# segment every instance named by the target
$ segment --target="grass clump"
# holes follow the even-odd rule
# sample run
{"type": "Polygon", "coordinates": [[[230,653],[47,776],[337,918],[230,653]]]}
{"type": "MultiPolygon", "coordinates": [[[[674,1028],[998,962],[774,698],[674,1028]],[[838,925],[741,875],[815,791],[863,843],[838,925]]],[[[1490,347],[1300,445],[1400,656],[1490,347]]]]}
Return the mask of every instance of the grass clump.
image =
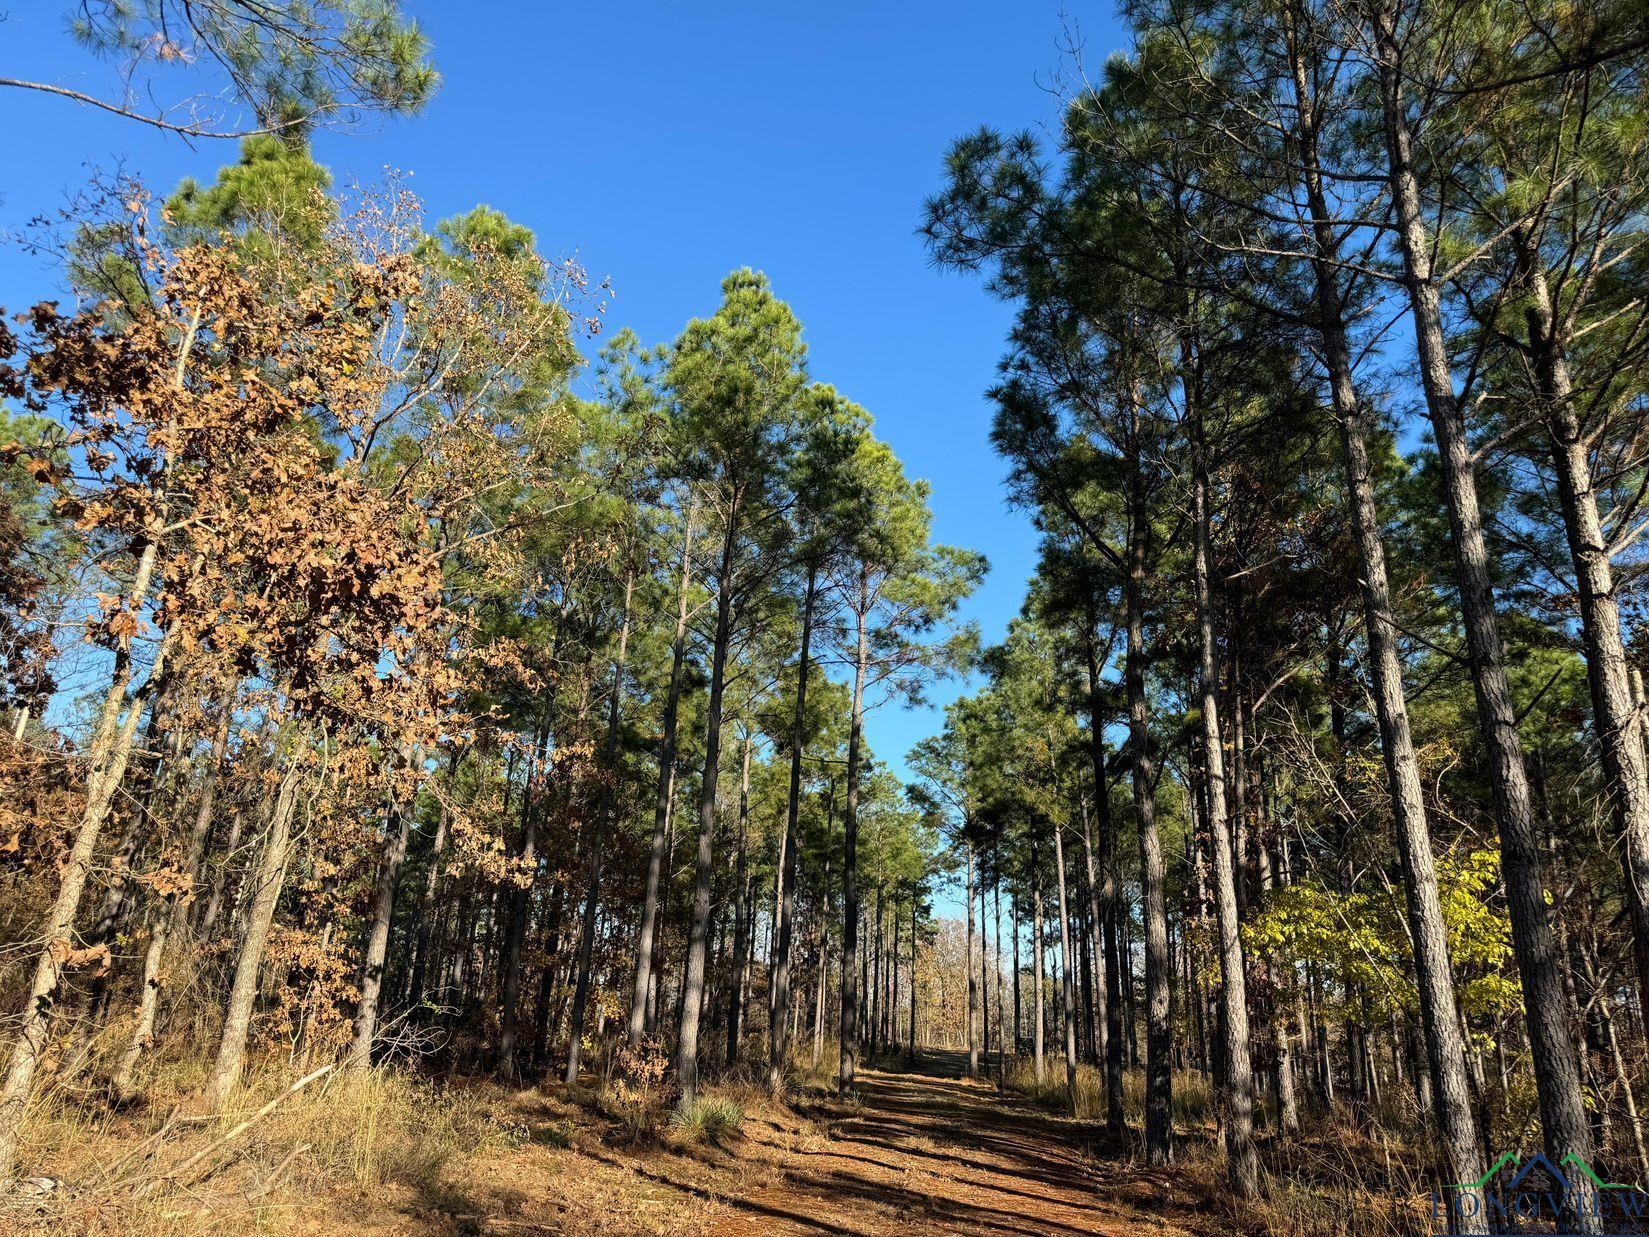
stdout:
{"type": "Polygon", "coordinates": [[[683,1107],[678,1107],[669,1117],[669,1127],[673,1136],[681,1143],[695,1143],[706,1142],[719,1147],[738,1135],[744,1119],[744,1110],[737,1102],[723,1095],[701,1098],[683,1107]]]}

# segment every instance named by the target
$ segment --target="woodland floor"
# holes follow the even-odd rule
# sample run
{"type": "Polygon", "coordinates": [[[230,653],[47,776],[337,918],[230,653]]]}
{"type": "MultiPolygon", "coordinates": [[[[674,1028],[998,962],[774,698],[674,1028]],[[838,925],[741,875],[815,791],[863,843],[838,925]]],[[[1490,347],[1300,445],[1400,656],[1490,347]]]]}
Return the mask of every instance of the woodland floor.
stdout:
{"type": "Polygon", "coordinates": [[[498,1233],[868,1234],[1209,1234],[1232,1231],[1205,1210],[1206,1201],[1182,1173],[1146,1169],[1093,1125],[1065,1119],[999,1094],[991,1083],[966,1079],[962,1055],[929,1052],[910,1072],[867,1070],[857,1106],[824,1097],[803,1098],[792,1108],[748,1113],[739,1136],[725,1147],[629,1149],[608,1144],[585,1128],[568,1135],[556,1100],[527,1091],[518,1096],[521,1137],[515,1145],[471,1160],[437,1187],[378,1195],[364,1214],[343,1215],[328,1205],[313,1210],[289,1232],[435,1234],[498,1233]]]}

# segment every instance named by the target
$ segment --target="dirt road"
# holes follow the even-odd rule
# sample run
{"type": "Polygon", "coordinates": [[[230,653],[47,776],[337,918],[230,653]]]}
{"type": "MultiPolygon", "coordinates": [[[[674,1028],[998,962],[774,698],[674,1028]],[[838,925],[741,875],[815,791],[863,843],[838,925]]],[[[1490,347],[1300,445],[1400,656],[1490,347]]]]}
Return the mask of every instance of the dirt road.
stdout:
{"type": "Polygon", "coordinates": [[[1198,1210],[1198,1197],[1181,1173],[1146,1169],[1090,1123],[1077,1123],[998,1094],[993,1084],[966,1078],[963,1056],[929,1052],[911,1072],[867,1070],[857,1106],[828,1098],[746,1118],[741,1137],[724,1149],[633,1152],[607,1145],[557,1149],[531,1145],[470,1178],[447,1219],[466,1232],[757,1234],[982,1234],[1212,1237],[1221,1225],[1198,1210]]]}

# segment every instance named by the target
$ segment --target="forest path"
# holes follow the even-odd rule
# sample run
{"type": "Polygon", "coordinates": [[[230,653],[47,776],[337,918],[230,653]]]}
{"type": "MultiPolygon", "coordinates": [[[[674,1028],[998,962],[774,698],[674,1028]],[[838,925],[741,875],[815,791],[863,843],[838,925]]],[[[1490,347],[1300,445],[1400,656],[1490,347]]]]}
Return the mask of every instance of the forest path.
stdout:
{"type": "Polygon", "coordinates": [[[756,1234],[981,1234],[1200,1237],[1220,1230],[1182,1174],[1146,1168],[1095,1125],[1058,1116],[965,1075],[965,1055],[930,1051],[911,1070],[865,1069],[858,1105],[823,1097],[746,1116],[741,1136],[725,1149],[633,1151],[606,1145],[555,1150],[530,1144],[465,1181],[464,1203],[446,1213],[459,1232],[756,1234]]]}
{"type": "MultiPolygon", "coordinates": [[[[737,1212],[711,1231],[730,1234],[784,1233],[1183,1234],[1199,1231],[1175,1222],[1193,1220],[1191,1199],[1176,1187],[1172,1172],[1152,1172],[1133,1162],[1094,1125],[1061,1118],[1000,1093],[992,1083],[965,1077],[965,1054],[928,1051],[911,1071],[866,1070],[862,1075],[861,1107],[855,1114],[829,1119],[823,1145],[803,1149],[768,1143],[757,1152],[782,1169],[782,1181],[743,1201],[727,1200],[737,1212]]],[[[763,1143],[760,1131],[750,1141],[763,1143]]]]}

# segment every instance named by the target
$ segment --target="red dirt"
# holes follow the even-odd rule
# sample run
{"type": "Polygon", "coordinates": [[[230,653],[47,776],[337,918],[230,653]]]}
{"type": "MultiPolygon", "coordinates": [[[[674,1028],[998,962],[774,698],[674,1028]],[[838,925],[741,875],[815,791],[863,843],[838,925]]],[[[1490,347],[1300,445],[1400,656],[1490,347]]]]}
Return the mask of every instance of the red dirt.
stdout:
{"type": "Polygon", "coordinates": [[[961,1056],[929,1053],[914,1072],[866,1071],[859,1106],[823,1099],[747,1115],[740,1138],[724,1150],[634,1152],[576,1138],[571,1148],[554,1149],[531,1142],[479,1165],[444,1196],[417,1200],[380,1232],[669,1233],[729,1235],[822,1234],[1084,1234],[1204,1237],[1227,1229],[1199,1208],[1198,1194],[1175,1170],[1147,1170],[1093,1125],[1062,1118],[1000,1095],[992,1084],[963,1077],[961,1056]]]}

